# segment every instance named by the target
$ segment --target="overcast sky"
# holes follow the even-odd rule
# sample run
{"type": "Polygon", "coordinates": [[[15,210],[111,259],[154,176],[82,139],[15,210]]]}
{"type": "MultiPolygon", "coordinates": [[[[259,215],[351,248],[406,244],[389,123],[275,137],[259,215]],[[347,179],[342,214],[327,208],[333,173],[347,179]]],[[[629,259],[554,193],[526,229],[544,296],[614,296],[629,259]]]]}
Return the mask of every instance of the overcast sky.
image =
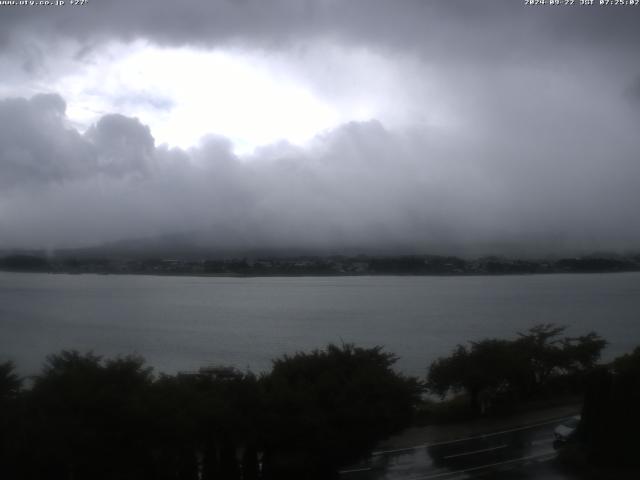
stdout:
{"type": "Polygon", "coordinates": [[[149,1],[91,0],[85,6],[0,6],[0,247],[60,248],[171,234],[187,234],[196,242],[217,246],[369,250],[392,249],[400,252],[541,254],[639,250],[640,243],[640,54],[640,6],[527,6],[524,1],[328,0],[158,0],[149,1]]]}

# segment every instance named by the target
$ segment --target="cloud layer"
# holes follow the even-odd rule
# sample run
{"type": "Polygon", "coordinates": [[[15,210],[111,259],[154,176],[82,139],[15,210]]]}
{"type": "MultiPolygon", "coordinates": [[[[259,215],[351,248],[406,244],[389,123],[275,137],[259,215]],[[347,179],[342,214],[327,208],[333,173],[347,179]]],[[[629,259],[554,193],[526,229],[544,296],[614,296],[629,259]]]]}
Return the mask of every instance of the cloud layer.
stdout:
{"type": "MultiPolygon", "coordinates": [[[[175,1],[131,2],[113,0],[89,3],[85,8],[4,8],[0,17],[0,126],[0,247],[65,247],[184,232],[212,247],[340,249],[468,253],[514,252],[535,254],[635,249],[640,245],[640,223],[634,218],[639,199],[640,66],[637,60],[640,7],[527,7],[521,2],[426,2],[418,0],[275,0],[267,6],[261,0],[193,0],[187,8],[175,1]],[[346,123],[319,134],[303,147],[280,141],[239,157],[236,142],[212,128],[206,140],[191,148],[168,148],[155,128],[155,117],[176,115],[180,107],[166,92],[145,90],[145,72],[136,73],[141,83],[128,91],[116,59],[143,41],[169,59],[167,48],[229,53],[270,71],[284,85],[301,86],[346,123]],[[359,105],[375,105],[370,121],[347,121],[359,105]],[[80,122],[78,98],[104,99],[80,122]],[[93,72],[93,84],[79,75],[84,70],[93,72]],[[117,95],[100,85],[117,85],[117,95]]],[[[249,101],[238,116],[239,128],[256,115],[249,101]]],[[[206,124],[207,110],[197,111],[206,124]]]]}
{"type": "Polygon", "coordinates": [[[11,99],[0,102],[0,119],[8,119],[0,134],[0,246],[61,247],[175,233],[191,233],[195,242],[213,247],[260,248],[300,248],[336,251],[342,249],[456,252],[487,252],[506,245],[530,253],[633,248],[640,239],[640,229],[633,215],[640,198],[636,183],[640,170],[632,154],[639,145],[626,131],[604,131],[610,141],[618,139],[616,154],[609,152],[585,122],[583,136],[558,135],[553,118],[527,142],[529,125],[504,126],[500,148],[484,135],[480,138],[444,138],[424,130],[390,131],[376,121],[347,124],[319,136],[306,149],[282,143],[262,148],[249,157],[236,157],[227,138],[210,136],[199,147],[185,150],[156,146],[148,128],[135,119],[117,115],[105,115],[82,135],[67,123],[64,99],[54,95],[39,95],[29,99],[11,99]]]}

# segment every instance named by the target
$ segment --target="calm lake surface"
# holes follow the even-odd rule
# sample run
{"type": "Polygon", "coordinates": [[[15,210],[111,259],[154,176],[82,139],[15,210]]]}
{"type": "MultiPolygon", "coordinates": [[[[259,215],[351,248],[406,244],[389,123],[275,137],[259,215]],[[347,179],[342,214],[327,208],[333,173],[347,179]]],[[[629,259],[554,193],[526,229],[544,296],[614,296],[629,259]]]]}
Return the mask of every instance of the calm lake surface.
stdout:
{"type": "Polygon", "coordinates": [[[605,354],[606,360],[630,351],[640,343],[640,273],[462,277],[272,277],[264,278],[164,277],[125,275],[69,275],[0,273],[0,360],[13,359],[23,375],[37,372],[48,354],[71,348],[106,355],[139,353],[158,371],[174,372],[211,364],[227,364],[257,372],[269,369],[272,357],[325,346],[328,342],[353,342],[361,346],[383,345],[401,357],[397,365],[405,373],[424,375],[427,365],[438,356],[448,354],[457,343],[494,336],[510,337],[540,322],[551,322],[568,326],[571,336],[594,330],[610,341],[605,354]]]}

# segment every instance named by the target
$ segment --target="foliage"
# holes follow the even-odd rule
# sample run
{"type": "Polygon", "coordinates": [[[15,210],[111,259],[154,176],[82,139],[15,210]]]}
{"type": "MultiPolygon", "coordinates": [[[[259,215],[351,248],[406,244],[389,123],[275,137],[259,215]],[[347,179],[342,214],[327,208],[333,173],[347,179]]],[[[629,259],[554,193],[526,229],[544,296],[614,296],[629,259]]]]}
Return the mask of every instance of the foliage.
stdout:
{"type": "MultiPolygon", "coordinates": [[[[442,409],[420,398],[424,387],[416,378],[403,376],[392,369],[398,357],[378,347],[362,348],[347,344],[276,358],[271,371],[259,377],[224,367],[204,368],[197,372],[155,376],[140,356],[105,358],[92,354],[66,350],[48,357],[39,375],[35,376],[29,388],[24,388],[11,363],[0,364],[0,458],[4,479],[70,479],[246,480],[333,479],[339,467],[366,453],[381,439],[409,425],[419,407],[424,417],[442,414],[442,409]]],[[[561,337],[564,328],[541,324],[511,340],[488,339],[459,346],[451,354],[432,363],[427,383],[432,392],[444,395],[460,391],[465,394],[446,407],[451,418],[466,417],[472,410],[460,402],[466,397],[473,408],[544,392],[557,379],[592,372],[605,342],[593,333],[577,338],[561,337]]],[[[618,360],[598,388],[614,398],[627,412],[638,399],[640,350],[618,360]]],[[[597,398],[589,403],[593,412],[600,412],[605,404],[597,398]]]]}
{"type": "Polygon", "coordinates": [[[29,389],[23,389],[11,363],[0,364],[0,427],[0,459],[3,479],[65,479],[252,480],[274,478],[331,478],[340,464],[371,447],[378,439],[408,424],[420,392],[418,380],[401,376],[391,369],[396,358],[379,348],[365,349],[345,345],[276,359],[272,372],[261,377],[224,367],[204,368],[197,372],[155,376],[142,358],[134,356],[106,359],[91,353],[64,351],[49,357],[29,389]]]}
{"type": "Polygon", "coordinates": [[[414,407],[419,400],[421,386],[416,379],[403,376],[393,371],[392,366],[397,359],[394,355],[384,352],[381,347],[366,349],[347,344],[341,346],[329,345],[326,349],[283,357],[275,361],[271,374],[263,379],[270,417],[267,429],[271,433],[266,440],[266,466],[274,478],[328,478],[336,467],[364,453],[381,439],[410,423],[414,407]]]}
{"type": "Polygon", "coordinates": [[[640,412],[637,407],[640,403],[640,347],[637,347],[632,353],[619,357],[608,367],[603,367],[595,371],[589,376],[579,433],[587,452],[588,459],[595,464],[619,466],[640,466],[638,435],[640,428],[640,412]]]}
{"type": "Polygon", "coordinates": [[[146,447],[149,437],[149,424],[151,420],[146,409],[148,388],[152,382],[151,371],[139,357],[126,357],[105,361],[91,353],[81,354],[75,351],[64,351],[57,355],[49,356],[41,374],[35,378],[33,387],[27,396],[28,420],[26,435],[34,458],[26,468],[32,478],[118,478],[124,470],[144,478],[150,460],[146,447]]]}
{"type": "Polygon", "coordinates": [[[15,372],[15,366],[12,362],[9,361],[0,363],[0,402],[17,396],[20,390],[22,383],[22,381],[15,372]]]}
{"type": "Polygon", "coordinates": [[[427,386],[431,392],[441,396],[462,391],[468,395],[472,409],[481,413],[489,406],[497,404],[500,400],[505,405],[512,405],[519,399],[527,398],[547,392],[554,385],[558,383],[551,381],[558,378],[579,377],[594,367],[606,342],[593,332],[574,338],[569,337],[559,338],[566,328],[548,324],[542,324],[533,327],[513,340],[487,339],[476,342],[470,342],[470,346],[458,345],[450,356],[440,358],[430,365],[427,386]]]}
{"type": "Polygon", "coordinates": [[[499,393],[510,386],[508,382],[512,375],[514,352],[513,345],[509,341],[494,339],[488,339],[480,342],[471,342],[470,349],[462,345],[458,345],[451,356],[438,359],[430,367],[428,377],[428,387],[434,393],[444,396],[451,390],[455,392],[464,391],[469,395],[471,407],[477,411],[482,410],[480,395],[487,392],[499,393]]]}
{"type": "Polygon", "coordinates": [[[200,469],[202,478],[239,478],[241,468],[246,479],[256,475],[257,442],[259,415],[263,408],[257,379],[250,373],[244,374],[231,369],[203,369],[198,373],[161,376],[152,389],[152,409],[157,420],[153,425],[154,435],[158,443],[158,457],[163,464],[160,472],[180,471],[179,478],[191,478],[200,469]],[[252,458],[246,454],[240,463],[235,453],[238,446],[254,453],[252,458]]]}
{"type": "Polygon", "coordinates": [[[15,365],[11,362],[4,362],[0,364],[0,467],[2,470],[0,473],[5,472],[10,475],[17,466],[17,453],[15,447],[16,441],[18,438],[18,424],[17,422],[20,393],[21,393],[22,381],[15,372],[15,365]]]}

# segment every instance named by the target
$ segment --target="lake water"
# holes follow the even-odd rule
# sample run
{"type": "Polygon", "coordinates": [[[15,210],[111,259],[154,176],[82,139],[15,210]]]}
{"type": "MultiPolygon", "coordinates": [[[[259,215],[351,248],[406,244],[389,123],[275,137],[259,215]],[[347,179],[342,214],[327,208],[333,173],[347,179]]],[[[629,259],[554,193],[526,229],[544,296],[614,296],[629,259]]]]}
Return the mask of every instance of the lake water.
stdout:
{"type": "Polygon", "coordinates": [[[225,364],[257,372],[269,369],[272,357],[323,346],[330,342],[353,342],[361,346],[381,345],[402,357],[396,366],[406,373],[424,375],[431,360],[448,353],[458,343],[495,336],[508,337],[544,321],[568,326],[568,334],[582,334],[594,329],[610,342],[605,354],[606,360],[630,351],[640,343],[640,273],[609,274],[452,277],[275,277],[261,278],[182,277],[26,274],[0,272],[0,360],[13,359],[22,374],[36,373],[47,355],[65,349],[91,350],[104,355],[139,353],[158,371],[172,372],[195,369],[202,365],[225,364]]]}

